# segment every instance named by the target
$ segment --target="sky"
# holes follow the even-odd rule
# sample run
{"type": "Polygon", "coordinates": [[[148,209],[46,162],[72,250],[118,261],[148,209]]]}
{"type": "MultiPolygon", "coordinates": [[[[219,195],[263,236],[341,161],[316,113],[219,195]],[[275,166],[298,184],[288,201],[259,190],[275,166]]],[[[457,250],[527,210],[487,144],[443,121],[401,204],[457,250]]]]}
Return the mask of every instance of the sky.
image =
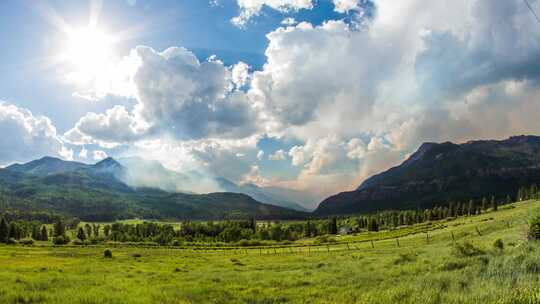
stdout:
{"type": "MultiPolygon", "coordinates": [[[[519,134],[540,134],[540,24],[522,0],[493,1],[489,0],[424,1],[416,0],[222,0],[171,1],[129,0],[49,1],[4,0],[0,2],[0,142],[0,165],[29,161],[47,155],[91,163],[109,156],[117,158],[136,156],[156,160],[172,170],[226,178],[235,182],[284,187],[308,192],[318,198],[355,188],[368,177],[400,163],[424,142],[464,142],[477,139],[500,139],[519,134]]],[[[540,11],[540,0],[528,0],[534,10],[540,11]]]]}

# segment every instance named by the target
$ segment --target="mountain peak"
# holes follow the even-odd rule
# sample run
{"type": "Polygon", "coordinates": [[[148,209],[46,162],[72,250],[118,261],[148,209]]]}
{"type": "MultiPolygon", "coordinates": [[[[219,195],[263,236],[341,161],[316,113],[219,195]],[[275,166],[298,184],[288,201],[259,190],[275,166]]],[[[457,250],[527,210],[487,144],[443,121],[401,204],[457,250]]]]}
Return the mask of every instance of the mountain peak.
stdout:
{"type": "Polygon", "coordinates": [[[355,191],[345,192],[329,197],[320,204],[316,212],[317,215],[343,214],[361,212],[371,212],[388,209],[407,209],[426,208],[456,202],[480,199],[493,196],[498,199],[509,195],[513,196],[519,187],[536,183],[540,180],[540,136],[521,135],[502,140],[479,140],[456,144],[450,142],[436,143],[428,142],[423,144],[406,160],[400,165],[366,179],[355,191]]]}

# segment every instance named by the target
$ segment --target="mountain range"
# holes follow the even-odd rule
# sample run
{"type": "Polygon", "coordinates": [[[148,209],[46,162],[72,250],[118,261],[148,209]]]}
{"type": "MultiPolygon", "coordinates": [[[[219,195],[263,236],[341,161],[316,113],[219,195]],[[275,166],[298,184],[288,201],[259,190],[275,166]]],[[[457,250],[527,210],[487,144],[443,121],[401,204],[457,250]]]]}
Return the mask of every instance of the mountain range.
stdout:
{"type": "Polygon", "coordinates": [[[509,195],[514,198],[519,187],[540,183],[540,136],[515,136],[505,140],[484,140],[472,141],[462,144],[446,143],[425,143],[414,153],[400,165],[367,179],[355,190],[336,194],[322,201],[314,212],[315,216],[323,216],[341,214],[367,213],[390,209],[408,209],[427,208],[459,201],[464,202],[472,199],[478,201],[485,197],[489,198],[493,196],[498,200],[503,200],[509,195]]]}
{"type": "Polygon", "coordinates": [[[186,172],[180,173],[168,170],[159,163],[135,158],[115,160],[109,157],[95,164],[87,164],[47,157],[22,164],[15,164],[0,170],[0,210],[46,211],[98,221],[128,218],[185,219],[229,219],[253,217],[259,219],[293,219],[376,212],[384,210],[415,209],[446,205],[452,202],[464,202],[472,199],[476,201],[493,196],[498,200],[503,200],[509,195],[515,197],[518,188],[540,182],[540,136],[515,136],[505,140],[481,140],[458,144],[449,142],[439,143],[425,143],[402,164],[367,179],[355,190],[336,194],[322,201],[312,213],[307,212],[314,199],[302,192],[274,187],[262,187],[252,184],[237,184],[224,178],[209,177],[196,172],[186,172]],[[200,190],[206,187],[222,191],[203,194],[191,193],[192,189],[200,190]]]}
{"type": "Polygon", "coordinates": [[[293,219],[305,217],[307,213],[262,203],[242,193],[221,192],[202,194],[171,192],[153,187],[137,187],[129,186],[124,182],[130,171],[118,161],[108,158],[92,165],[62,160],[49,156],[23,164],[15,164],[0,170],[0,209],[27,211],[46,211],[91,221],[106,221],[127,218],[186,219],[229,219],[253,217],[259,219],[293,219]]]}

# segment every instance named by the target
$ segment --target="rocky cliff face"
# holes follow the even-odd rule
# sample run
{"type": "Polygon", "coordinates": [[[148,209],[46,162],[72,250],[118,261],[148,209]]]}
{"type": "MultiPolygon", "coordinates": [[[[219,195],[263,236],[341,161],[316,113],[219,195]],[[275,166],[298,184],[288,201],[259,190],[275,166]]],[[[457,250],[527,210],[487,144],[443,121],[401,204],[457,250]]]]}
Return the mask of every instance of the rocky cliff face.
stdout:
{"type": "Polygon", "coordinates": [[[444,143],[425,143],[402,164],[369,178],[354,191],[339,193],[324,200],[315,211],[315,215],[345,214],[371,212],[389,209],[403,209],[426,208],[451,202],[494,196],[501,199],[509,195],[514,196],[520,186],[540,183],[540,136],[517,136],[504,140],[473,141],[462,144],[444,143]]]}

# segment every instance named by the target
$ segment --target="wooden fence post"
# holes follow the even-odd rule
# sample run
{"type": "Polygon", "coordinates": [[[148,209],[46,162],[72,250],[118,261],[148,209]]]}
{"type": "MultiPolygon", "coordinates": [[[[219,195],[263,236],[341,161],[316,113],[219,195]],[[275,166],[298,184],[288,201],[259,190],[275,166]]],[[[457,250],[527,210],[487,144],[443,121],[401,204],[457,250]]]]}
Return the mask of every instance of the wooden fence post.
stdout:
{"type": "Polygon", "coordinates": [[[372,249],[376,248],[374,246],[373,240],[370,240],[371,242],[372,249]]]}
{"type": "Polygon", "coordinates": [[[308,245],[308,253],[312,252],[311,251],[311,247],[312,246],[308,245]]]}
{"type": "Polygon", "coordinates": [[[455,238],[453,230],[452,232],[451,230],[451,234],[453,242],[455,242],[455,238]]]}
{"type": "Polygon", "coordinates": [[[277,254],[277,251],[275,247],[274,248],[274,253],[277,254]]]}
{"type": "Polygon", "coordinates": [[[331,251],[329,250],[329,246],[330,245],[326,244],[327,250],[327,252],[331,251]]]}
{"type": "Polygon", "coordinates": [[[346,243],[348,250],[350,250],[350,248],[349,243],[346,243]]]}
{"type": "Polygon", "coordinates": [[[396,238],[397,247],[399,248],[400,246],[399,240],[400,239],[396,238]]]}
{"type": "Polygon", "coordinates": [[[429,234],[430,233],[426,232],[426,241],[428,245],[429,243],[429,234]]]}

